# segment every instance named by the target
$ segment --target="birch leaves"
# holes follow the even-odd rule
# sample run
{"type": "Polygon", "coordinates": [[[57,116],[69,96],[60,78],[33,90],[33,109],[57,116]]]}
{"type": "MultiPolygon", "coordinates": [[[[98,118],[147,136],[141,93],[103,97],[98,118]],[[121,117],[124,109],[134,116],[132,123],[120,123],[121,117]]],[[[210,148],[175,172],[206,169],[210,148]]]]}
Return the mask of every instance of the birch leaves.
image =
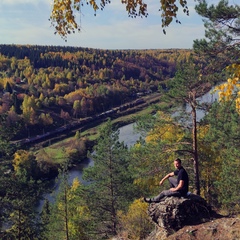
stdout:
{"type": "MultiPolygon", "coordinates": [[[[59,34],[66,42],[68,35],[76,31],[81,31],[81,10],[84,5],[89,5],[95,11],[96,16],[96,11],[100,9],[103,10],[106,5],[112,2],[109,0],[53,0],[52,10],[49,21],[50,20],[52,25],[55,29],[55,34],[59,34]],[[80,17],[79,22],[76,17],[77,13],[80,17]]],[[[189,11],[187,5],[187,0],[160,0],[160,6],[159,11],[161,11],[162,26],[164,34],[166,34],[165,28],[169,26],[175,17],[177,23],[181,22],[176,18],[180,7],[181,7],[186,15],[189,15],[189,11]]],[[[141,0],[121,0],[121,3],[125,5],[129,17],[138,17],[136,16],[144,17],[148,16],[147,6],[149,6],[141,0]]]]}

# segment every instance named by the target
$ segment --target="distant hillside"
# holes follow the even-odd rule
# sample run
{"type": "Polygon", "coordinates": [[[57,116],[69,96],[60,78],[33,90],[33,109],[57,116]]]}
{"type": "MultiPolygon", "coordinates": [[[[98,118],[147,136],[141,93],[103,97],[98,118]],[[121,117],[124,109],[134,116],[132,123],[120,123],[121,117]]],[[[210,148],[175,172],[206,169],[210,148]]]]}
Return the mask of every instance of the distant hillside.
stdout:
{"type": "Polygon", "coordinates": [[[16,139],[29,137],[44,133],[62,126],[69,122],[88,117],[105,112],[123,104],[134,101],[144,95],[159,91],[159,88],[164,89],[166,81],[174,76],[177,64],[185,63],[191,53],[191,50],[172,49],[164,50],[105,50],[85,48],[52,46],[8,45],[0,45],[0,113],[5,114],[9,123],[14,125],[17,121],[20,125],[20,130],[14,138],[16,139]]]}

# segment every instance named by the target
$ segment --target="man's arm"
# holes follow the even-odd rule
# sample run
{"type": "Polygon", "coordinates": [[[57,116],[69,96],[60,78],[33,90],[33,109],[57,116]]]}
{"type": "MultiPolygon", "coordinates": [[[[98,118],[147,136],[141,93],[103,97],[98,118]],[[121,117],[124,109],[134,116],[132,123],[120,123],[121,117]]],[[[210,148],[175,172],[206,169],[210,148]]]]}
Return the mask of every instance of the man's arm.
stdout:
{"type": "Polygon", "coordinates": [[[170,177],[174,176],[174,172],[172,172],[168,174],[160,181],[160,183],[158,184],[162,185],[164,181],[170,177]]]}
{"type": "Polygon", "coordinates": [[[171,191],[177,191],[183,188],[184,184],[184,181],[182,180],[180,180],[178,186],[174,188],[170,188],[171,191]]]}

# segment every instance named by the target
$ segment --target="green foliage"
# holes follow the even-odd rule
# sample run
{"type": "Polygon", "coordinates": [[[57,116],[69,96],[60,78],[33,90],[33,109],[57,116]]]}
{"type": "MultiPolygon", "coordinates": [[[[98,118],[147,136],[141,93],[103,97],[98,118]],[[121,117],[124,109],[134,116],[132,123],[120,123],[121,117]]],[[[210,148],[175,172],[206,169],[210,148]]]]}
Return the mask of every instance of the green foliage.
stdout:
{"type": "Polygon", "coordinates": [[[18,239],[22,240],[27,239],[40,239],[40,224],[37,217],[35,210],[35,205],[37,201],[41,189],[40,187],[41,185],[33,181],[26,181],[25,178],[8,175],[4,177],[6,178],[1,177],[1,185],[4,189],[5,192],[1,191],[1,207],[3,215],[2,221],[6,227],[6,229],[2,229],[2,239],[18,239]]]}
{"type": "Polygon", "coordinates": [[[240,25],[239,20],[240,14],[240,8],[238,4],[233,5],[229,5],[229,2],[225,0],[221,0],[214,5],[208,5],[207,1],[201,0],[196,6],[196,12],[204,18],[205,34],[206,38],[194,41],[193,48],[195,52],[200,58],[202,69],[204,69],[203,76],[216,83],[222,82],[226,78],[227,74],[223,69],[230,65],[234,63],[239,63],[239,44],[237,44],[239,36],[240,25]]]}
{"type": "Polygon", "coordinates": [[[45,226],[44,236],[48,239],[63,240],[65,239],[70,240],[81,239],[86,240],[90,239],[88,234],[91,227],[91,220],[88,208],[84,200],[84,196],[83,187],[80,183],[78,179],[73,180],[72,185],[68,181],[68,176],[67,169],[63,168],[59,176],[60,186],[54,203],[50,206],[46,203],[42,217],[42,222],[45,226]]]}
{"type": "MultiPolygon", "coordinates": [[[[239,45],[235,44],[239,35],[239,5],[228,6],[228,2],[222,0],[215,6],[208,7],[206,1],[200,1],[196,9],[201,16],[205,17],[206,39],[196,40],[194,44],[195,55],[189,57],[192,51],[180,50],[170,50],[114,51],[65,47],[17,46],[2,45],[0,59],[1,70],[0,74],[1,80],[0,87],[8,92],[2,99],[0,133],[0,150],[1,162],[13,154],[9,142],[15,134],[20,117],[24,119],[24,125],[32,126],[36,135],[40,125],[59,126],[65,121],[105,111],[133,99],[136,93],[148,90],[156,91],[161,85],[172,103],[173,99],[184,106],[189,103],[193,110],[200,107],[197,97],[203,94],[210,85],[223,80],[229,74],[222,71],[227,65],[239,62],[239,45]],[[12,90],[18,91],[17,95],[11,94],[12,90]],[[18,78],[23,81],[17,83],[18,78]],[[51,116],[57,119],[54,122],[51,116]]],[[[67,181],[67,175],[64,176],[55,204],[51,207],[46,203],[42,217],[42,224],[38,223],[32,207],[38,196],[38,185],[31,181],[27,173],[33,172],[35,160],[26,153],[16,153],[14,166],[16,179],[3,174],[6,167],[1,167],[0,192],[2,222],[9,221],[11,227],[2,234],[8,239],[40,239],[40,232],[44,230],[44,237],[51,239],[92,239],[100,237],[105,238],[115,235],[121,227],[125,228],[133,239],[141,238],[149,228],[142,213],[144,203],[132,200],[147,194],[154,194],[159,191],[159,176],[172,169],[172,159],[183,152],[184,164],[193,178],[192,167],[187,160],[193,152],[190,143],[191,136],[188,128],[181,128],[187,125],[186,118],[180,124],[163,118],[163,114],[154,118],[147,118],[139,125],[147,134],[146,142],[137,143],[130,153],[123,143],[119,143],[118,136],[109,122],[101,131],[99,140],[93,155],[94,165],[85,170],[85,177],[89,182],[86,193],[84,188],[76,182],[71,186],[67,181]],[[92,230],[96,233],[88,237],[92,230]]],[[[223,207],[233,214],[239,211],[239,116],[230,102],[219,105],[215,103],[207,117],[196,127],[199,147],[199,167],[202,193],[211,204],[216,207],[223,207]]],[[[67,159],[76,160],[81,149],[86,149],[80,140],[77,132],[73,142],[74,151],[67,148],[52,155],[40,150],[38,165],[43,169],[49,168],[54,158],[60,162],[67,159]],[[47,166],[43,164],[43,159],[47,160],[47,166]]],[[[162,1],[164,10],[169,10],[169,17],[165,17],[163,24],[170,24],[177,10],[175,0],[170,7],[168,1],[162,1]]],[[[181,5],[186,7],[186,2],[182,1],[181,5]]]]}
{"type": "Polygon", "coordinates": [[[210,129],[211,131],[206,135],[207,139],[209,142],[213,142],[212,147],[217,151],[218,151],[223,147],[227,149],[236,148],[237,150],[238,142],[237,140],[239,136],[239,118],[240,120],[238,113],[237,113],[233,102],[224,103],[220,103],[216,102],[212,105],[212,107],[209,113],[204,120],[208,125],[209,123],[211,127],[210,129]]]}
{"type": "Polygon", "coordinates": [[[48,236],[47,230],[48,226],[50,223],[50,208],[51,210],[50,201],[47,199],[45,199],[44,202],[40,215],[41,229],[41,231],[43,239],[47,239],[47,234],[48,236]]]}
{"type": "Polygon", "coordinates": [[[134,197],[133,180],[128,168],[129,164],[129,156],[127,147],[122,143],[119,142],[118,138],[119,132],[114,130],[110,121],[109,121],[101,128],[99,138],[97,144],[94,148],[94,154],[91,156],[94,161],[94,165],[84,170],[84,179],[88,180],[89,184],[87,187],[88,189],[88,196],[90,209],[96,225],[96,233],[101,234],[101,237],[108,237],[116,235],[118,227],[118,222],[117,211],[125,209],[128,204],[134,197]]]}
{"type": "MultiPolygon", "coordinates": [[[[220,105],[215,103],[212,107],[206,119],[206,125],[209,129],[203,139],[206,151],[201,153],[203,160],[201,167],[202,169],[203,185],[206,187],[205,192],[209,193],[208,198],[214,205],[223,204],[231,208],[236,204],[235,193],[236,188],[235,177],[229,172],[235,173],[236,161],[233,159],[238,159],[238,148],[235,141],[239,136],[239,117],[233,108],[231,100],[220,105]],[[226,184],[232,182],[227,191],[226,184]]],[[[225,79],[229,78],[229,72],[223,70],[230,65],[235,66],[236,74],[239,63],[239,47],[237,43],[239,36],[240,24],[239,20],[240,14],[240,9],[238,5],[229,5],[228,1],[222,0],[215,4],[208,5],[207,1],[203,0],[199,0],[196,9],[197,13],[204,17],[204,24],[206,29],[205,34],[206,39],[196,40],[193,46],[195,52],[200,59],[202,69],[204,69],[202,78],[206,78],[215,83],[221,82],[225,79]]],[[[223,91],[224,85],[218,87],[221,92],[220,98],[225,98],[229,100],[234,87],[232,83],[232,79],[228,80],[229,86],[225,89],[228,91],[223,91]]],[[[238,80],[237,75],[235,75],[235,85],[238,80]]]]}
{"type": "Polygon", "coordinates": [[[79,140],[81,136],[81,132],[80,131],[76,131],[75,136],[76,140],[79,140]]]}
{"type": "Polygon", "coordinates": [[[0,152],[0,156],[2,157],[7,155],[8,157],[12,151],[11,145],[10,145],[9,141],[7,141],[6,137],[5,139],[3,135],[0,135],[0,150],[1,148],[0,152]]]}
{"type": "Polygon", "coordinates": [[[226,153],[223,153],[221,166],[220,179],[216,181],[216,184],[218,192],[218,204],[220,204],[221,208],[227,210],[230,214],[234,214],[240,210],[239,207],[240,197],[238,191],[239,193],[239,183],[240,175],[238,169],[239,171],[240,166],[239,151],[234,150],[234,154],[232,151],[226,151],[226,153]]]}
{"type": "Polygon", "coordinates": [[[175,75],[167,84],[167,88],[170,90],[166,92],[166,97],[170,98],[170,100],[173,100],[177,102],[179,108],[179,104],[184,105],[188,104],[196,108],[198,107],[198,102],[196,98],[199,96],[201,96],[207,91],[207,87],[211,86],[211,82],[210,84],[206,79],[202,78],[202,71],[201,67],[197,64],[198,60],[197,60],[196,56],[192,55],[189,59],[187,63],[178,66],[178,67],[177,71],[175,75]]]}
{"type": "MultiPolygon", "coordinates": [[[[210,112],[204,120],[206,125],[209,125],[209,129],[205,136],[204,140],[206,145],[208,144],[211,148],[218,161],[212,164],[212,168],[216,168],[217,173],[211,178],[212,184],[210,194],[215,197],[212,199],[216,201],[212,203],[218,206],[220,205],[230,211],[238,210],[234,207],[236,207],[239,201],[238,187],[239,185],[239,148],[239,141],[237,140],[240,136],[240,127],[239,123],[240,119],[239,115],[237,112],[233,103],[215,103],[212,108],[210,112]]],[[[205,171],[204,167],[201,171],[205,171]]]]}
{"type": "Polygon", "coordinates": [[[240,9],[239,5],[235,4],[236,5],[229,5],[229,2],[226,0],[221,0],[214,6],[212,3],[209,7],[207,1],[203,0],[204,1],[201,0],[197,6],[196,5],[196,10],[198,14],[208,19],[212,22],[218,24],[220,24],[220,26],[225,25],[231,33],[237,33],[239,29],[239,22],[236,20],[239,18],[240,14],[239,15],[240,9]]]}
{"type": "Polygon", "coordinates": [[[11,123],[13,124],[8,123],[8,118],[7,114],[0,114],[0,157],[5,157],[9,158],[13,152],[15,147],[10,144],[10,141],[14,135],[17,131],[19,126],[17,122],[11,123]]]}

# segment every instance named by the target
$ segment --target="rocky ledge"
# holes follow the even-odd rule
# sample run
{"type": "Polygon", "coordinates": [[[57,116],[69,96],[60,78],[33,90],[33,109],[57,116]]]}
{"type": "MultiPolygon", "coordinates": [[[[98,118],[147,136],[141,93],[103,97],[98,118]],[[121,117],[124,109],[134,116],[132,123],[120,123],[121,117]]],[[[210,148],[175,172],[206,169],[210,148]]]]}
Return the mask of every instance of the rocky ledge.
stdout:
{"type": "Polygon", "coordinates": [[[216,214],[203,198],[197,195],[193,194],[189,194],[188,198],[169,197],[165,197],[161,202],[157,203],[152,203],[149,205],[148,212],[149,215],[156,226],[155,230],[148,239],[166,239],[166,238],[185,226],[200,224],[205,222],[209,222],[211,220],[222,216],[216,214]]]}

